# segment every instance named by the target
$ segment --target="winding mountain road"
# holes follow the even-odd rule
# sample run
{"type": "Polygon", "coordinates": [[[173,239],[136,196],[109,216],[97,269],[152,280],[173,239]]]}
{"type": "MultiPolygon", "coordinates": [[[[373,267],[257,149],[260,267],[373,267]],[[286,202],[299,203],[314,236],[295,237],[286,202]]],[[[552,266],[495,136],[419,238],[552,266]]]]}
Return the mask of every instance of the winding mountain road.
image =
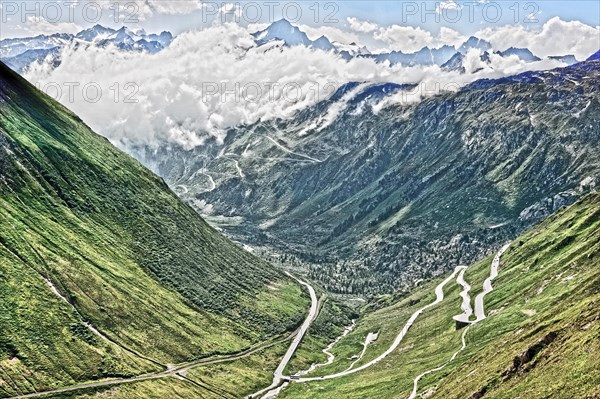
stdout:
{"type": "Polygon", "coordinates": [[[314,288],[309,284],[297,278],[286,271],[286,274],[308,288],[311,299],[311,306],[307,317],[298,331],[286,353],[274,373],[273,383],[268,387],[253,394],[248,396],[248,398],[258,398],[272,390],[277,388],[283,382],[290,378],[284,376],[283,373],[286,367],[312,323],[316,318],[318,313],[319,303],[314,288]]]}
{"type": "Polygon", "coordinates": [[[454,270],[452,274],[438,285],[435,289],[436,300],[416,311],[408,320],[390,347],[382,354],[373,360],[358,367],[338,373],[320,377],[304,378],[300,378],[293,381],[300,383],[333,379],[343,377],[366,369],[374,365],[384,359],[396,350],[413,324],[421,313],[430,308],[442,302],[444,298],[444,288],[449,282],[453,280],[460,271],[467,268],[464,266],[457,266],[454,270]]]}
{"type": "MultiPolygon", "coordinates": [[[[396,350],[413,324],[421,313],[430,308],[442,302],[444,298],[444,287],[451,281],[456,278],[457,283],[463,287],[460,296],[464,299],[461,307],[463,313],[454,317],[455,320],[462,321],[468,324],[473,324],[477,323],[485,318],[484,303],[485,296],[493,291],[492,281],[498,276],[498,271],[501,255],[510,247],[510,243],[503,246],[493,259],[490,270],[490,275],[484,282],[484,290],[475,299],[475,308],[474,312],[476,317],[475,321],[470,321],[473,311],[471,304],[470,292],[471,286],[464,280],[464,274],[467,269],[467,266],[458,266],[454,269],[453,273],[438,285],[435,289],[436,300],[413,313],[400,332],[390,347],[381,355],[367,363],[355,368],[350,368],[340,373],[317,377],[309,377],[293,379],[289,377],[282,377],[286,380],[301,383],[339,378],[364,370],[376,364],[384,359],[396,350]]],[[[443,369],[446,365],[455,359],[466,347],[466,335],[470,327],[469,325],[463,332],[461,337],[462,345],[460,349],[453,354],[449,361],[440,366],[425,372],[416,377],[413,384],[413,391],[408,399],[415,399],[418,388],[418,383],[421,378],[426,375],[443,369]]]]}
{"type": "Polygon", "coordinates": [[[352,369],[356,364],[360,362],[366,353],[368,348],[371,343],[377,340],[379,333],[375,333],[371,332],[369,333],[368,333],[363,344],[363,348],[360,354],[350,365],[346,370],[346,371],[352,369]]]}
{"type": "Polygon", "coordinates": [[[465,323],[469,323],[473,312],[471,305],[471,298],[469,294],[471,287],[464,279],[464,275],[467,269],[463,269],[457,277],[457,283],[463,287],[463,291],[461,291],[460,295],[463,299],[463,302],[461,306],[463,313],[459,315],[454,316],[453,319],[460,322],[465,323]]]}
{"type": "MultiPolygon", "coordinates": [[[[287,365],[298,346],[302,338],[318,314],[319,304],[314,288],[307,283],[298,279],[287,271],[286,274],[308,288],[311,298],[311,307],[308,315],[302,326],[291,334],[282,338],[265,343],[236,354],[205,359],[172,366],[161,372],[147,374],[129,378],[114,378],[101,381],[79,384],[56,389],[14,396],[6,399],[19,399],[36,398],[81,390],[84,389],[106,387],[138,382],[160,379],[173,376],[196,383],[185,378],[185,373],[191,369],[196,367],[229,362],[242,359],[287,341],[293,339],[292,343],[281,363],[274,374],[274,381],[283,381],[283,371],[287,365]]],[[[56,290],[55,295],[63,296],[56,290]]],[[[207,389],[207,387],[201,387],[207,389]]]]}
{"type": "MultiPolygon", "coordinates": [[[[436,299],[432,302],[413,313],[389,348],[382,354],[376,358],[356,368],[351,368],[339,373],[318,377],[292,378],[283,374],[288,364],[308,330],[318,315],[319,303],[315,290],[310,284],[297,278],[288,272],[286,274],[308,288],[311,299],[311,305],[308,315],[300,328],[287,337],[261,345],[238,354],[214,359],[206,359],[170,367],[166,371],[129,378],[114,379],[75,385],[58,389],[15,396],[8,399],[25,399],[70,392],[88,388],[95,388],[158,379],[173,376],[185,379],[185,373],[195,367],[239,360],[283,342],[292,339],[292,343],[274,373],[273,382],[270,386],[247,397],[248,399],[259,398],[272,393],[276,396],[282,384],[292,381],[299,383],[332,379],[343,377],[366,369],[383,360],[396,350],[418,317],[426,310],[442,302],[444,298],[444,287],[454,279],[464,288],[460,294],[463,299],[462,309],[463,313],[453,318],[474,325],[485,318],[484,301],[485,296],[493,291],[492,281],[498,276],[500,258],[510,245],[510,243],[502,247],[493,259],[489,276],[484,282],[484,290],[475,299],[475,321],[469,321],[473,311],[470,305],[470,285],[463,279],[467,266],[457,266],[451,274],[435,288],[436,299]]],[[[465,336],[470,326],[463,331],[462,338],[462,347],[454,353],[450,360],[441,366],[424,372],[415,378],[411,395],[408,399],[415,399],[418,388],[418,382],[423,376],[440,370],[457,357],[460,352],[466,348],[465,336]]]]}
{"type": "Polygon", "coordinates": [[[473,322],[469,319],[473,313],[471,306],[471,299],[469,294],[471,287],[464,279],[464,273],[466,269],[462,270],[457,277],[457,282],[464,288],[460,295],[463,299],[463,303],[461,307],[463,313],[452,318],[455,320],[467,324],[469,324],[463,332],[461,337],[462,345],[460,349],[454,353],[450,360],[440,366],[422,373],[415,378],[413,384],[413,390],[408,399],[415,399],[417,394],[419,380],[424,376],[441,370],[458,356],[466,347],[466,342],[465,337],[470,327],[475,324],[486,318],[484,308],[484,299],[486,295],[493,291],[493,287],[491,283],[498,275],[498,270],[501,256],[509,247],[511,243],[508,243],[501,248],[494,258],[491,264],[490,273],[489,277],[484,282],[484,291],[475,298],[475,312],[476,318],[473,322]]]}
{"type": "Polygon", "coordinates": [[[486,295],[493,291],[492,281],[498,276],[498,271],[500,260],[500,258],[512,243],[508,243],[501,248],[494,258],[491,265],[490,275],[484,282],[483,288],[484,288],[483,292],[478,295],[475,299],[475,308],[474,310],[476,319],[474,323],[478,322],[486,318],[485,314],[484,305],[484,299],[486,295]]]}
{"type": "Polygon", "coordinates": [[[212,176],[207,173],[203,172],[200,173],[208,178],[211,185],[211,188],[204,192],[211,192],[215,190],[217,186],[212,176]]]}
{"type": "Polygon", "coordinates": [[[301,371],[296,374],[300,375],[306,375],[319,368],[329,365],[333,363],[335,359],[335,355],[331,351],[336,344],[343,338],[349,334],[354,328],[356,324],[356,320],[353,319],[351,325],[345,327],[341,335],[339,336],[324,349],[322,351],[327,357],[327,361],[324,363],[312,364],[309,369],[301,371]]]}

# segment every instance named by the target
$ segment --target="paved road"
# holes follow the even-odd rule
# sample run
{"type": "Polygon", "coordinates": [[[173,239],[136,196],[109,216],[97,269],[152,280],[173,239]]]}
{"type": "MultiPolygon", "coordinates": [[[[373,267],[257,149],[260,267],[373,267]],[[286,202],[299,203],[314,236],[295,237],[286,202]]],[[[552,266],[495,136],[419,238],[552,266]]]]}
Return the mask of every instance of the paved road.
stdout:
{"type": "Polygon", "coordinates": [[[463,302],[461,306],[463,313],[459,315],[454,316],[453,319],[460,322],[465,323],[469,323],[473,312],[471,305],[471,298],[469,294],[471,287],[464,279],[464,275],[467,269],[463,269],[457,277],[457,283],[463,287],[463,291],[461,291],[460,295],[463,299],[463,302]]]}
{"type": "Polygon", "coordinates": [[[339,336],[324,349],[322,351],[327,357],[327,361],[324,363],[312,364],[309,369],[296,373],[299,375],[306,375],[319,368],[329,365],[333,363],[335,359],[335,355],[331,351],[336,344],[343,338],[353,331],[357,321],[353,319],[351,325],[345,327],[343,333],[339,336]]]}
{"type": "MultiPolygon", "coordinates": [[[[171,376],[176,376],[185,378],[185,373],[195,367],[221,363],[233,361],[248,357],[256,353],[286,341],[293,339],[289,349],[274,374],[274,382],[278,385],[284,380],[283,371],[289,362],[303,337],[318,314],[319,304],[314,288],[307,283],[298,279],[289,273],[285,272],[291,277],[308,288],[311,298],[311,307],[308,315],[302,326],[290,335],[286,337],[268,343],[262,344],[252,349],[233,355],[195,361],[172,366],[162,372],[148,374],[130,378],[121,378],[109,379],[101,381],[74,385],[58,389],[15,396],[7,399],[18,399],[33,398],[62,393],[70,392],[88,388],[104,387],[136,382],[159,379],[171,376]]],[[[273,388],[273,386],[265,390],[266,391],[273,388]]]]}
{"type": "MultiPolygon", "coordinates": [[[[318,315],[319,303],[314,288],[309,284],[286,272],[291,277],[308,288],[311,299],[311,307],[308,315],[301,327],[290,336],[273,342],[261,345],[253,349],[234,355],[213,359],[207,359],[171,367],[166,371],[129,378],[119,379],[114,379],[75,385],[58,389],[17,396],[8,399],[19,399],[34,398],[54,394],[70,392],[88,388],[102,387],[158,379],[173,376],[179,376],[183,378],[186,372],[192,368],[200,366],[232,361],[244,358],[263,350],[293,338],[291,345],[274,373],[273,383],[268,387],[247,397],[250,398],[258,398],[280,386],[283,382],[290,381],[291,377],[282,375],[285,369],[306,333],[318,315]]],[[[463,300],[463,314],[455,317],[464,317],[470,310],[469,286],[464,280],[464,273],[467,266],[459,266],[454,269],[453,273],[435,288],[436,300],[413,313],[390,347],[382,354],[373,360],[359,367],[334,374],[320,377],[302,378],[293,381],[298,382],[307,382],[338,378],[358,372],[370,367],[384,359],[396,350],[420,314],[426,310],[442,302],[444,298],[444,287],[456,277],[458,283],[464,287],[461,293],[463,300]]],[[[471,323],[476,323],[485,318],[484,304],[483,302],[486,295],[493,290],[492,281],[497,277],[500,257],[508,248],[510,244],[506,244],[497,254],[492,263],[490,275],[484,282],[484,291],[475,298],[475,310],[476,320],[471,323]]],[[[415,379],[413,391],[416,395],[418,380],[426,374],[439,370],[447,364],[424,373],[415,379]]],[[[465,338],[466,330],[462,334],[463,347],[453,355],[452,360],[466,347],[465,338]]]]}
{"type": "Polygon", "coordinates": [[[485,280],[483,285],[484,291],[478,295],[475,299],[475,307],[474,311],[476,319],[475,323],[480,321],[486,318],[485,314],[484,305],[484,299],[486,295],[493,291],[492,281],[498,276],[498,270],[499,266],[500,258],[510,245],[510,242],[501,248],[492,261],[490,273],[489,277],[485,280]]]}
{"type": "Polygon", "coordinates": [[[339,378],[345,376],[361,371],[370,367],[384,359],[396,350],[415,321],[422,312],[440,303],[444,298],[444,288],[449,282],[453,280],[460,271],[467,268],[464,266],[458,266],[448,278],[447,278],[435,288],[436,300],[416,311],[407,322],[391,346],[381,355],[375,359],[356,368],[342,372],[321,377],[301,378],[294,381],[299,382],[307,382],[316,381],[339,378]]]}
{"type": "Polygon", "coordinates": [[[475,306],[476,320],[470,321],[473,311],[470,304],[471,300],[469,292],[471,287],[464,279],[464,273],[466,269],[462,269],[457,278],[457,282],[464,288],[460,295],[463,299],[462,309],[463,313],[452,318],[457,321],[470,324],[463,332],[461,337],[462,345],[460,349],[454,353],[449,361],[438,367],[427,371],[416,377],[413,383],[413,390],[408,399],[412,399],[416,398],[419,380],[425,375],[442,370],[445,366],[456,358],[466,347],[466,342],[465,337],[471,325],[475,324],[486,318],[484,308],[484,297],[493,290],[491,283],[497,276],[501,256],[509,248],[510,242],[500,249],[494,258],[491,265],[490,276],[484,282],[484,291],[475,298],[475,306]]]}
{"type": "Polygon", "coordinates": [[[368,333],[363,344],[363,348],[360,354],[350,365],[346,370],[350,370],[350,369],[354,368],[355,365],[360,362],[366,353],[368,347],[372,342],[376,341],[379,335],[379,333],[369,332],[371,333],[368,333]]]}
{"type": "Polygon", "coordinates": [[[17,399],[36,398],[51,395],[76,391],[83,389],[96,388],[153,380],[174,376],[185,379],[185,373],[191,369],[196,367],[228,362],[242,359],[269,348],[289,340],[293,339],[292,343],[280,365],[274,375],[274,380],[283,381],[283,371],[297,348],[301,340],[316,317],[318,313],[319,305],[315,290],[307,283],[298,279],[289,273],[285,272],[290,276],[309,289],[311,300],[311,306],[309,314],[301,327],[288,336],[266,343],[257,346],[234,355],[215,357],[171,366],[165,371],[138,376],[130,378],[116,378],[93,382],[74,385],[57,389],[15,396],[6,399],[17,399]]]}
{"type": "MultiPolygon", "coordinates": [[[[484,291],[475,298],[475,312],[476,320],[471,322],[468,320],[473,312],[470,304],[471,300],[469,293],[471,287],[464,279],[464,274],[467,268],[466,266],[459,266],[455,268],[452,274],[435,288],[436,300],[415,312],[409,319],[391,346],[383,354],[371,361],[359,367],[350,369],[339,373],[318,377],[301,378],[294,381],[299,383],[339,378],[345,376],[358,372],[370,367],[384,359],[388,356],[398,347],[413,324],[420,314],[426,310],[442,302],[444,298],[443,290],[446,285],[455,278],[463,288],[461,295],[463,302],[462,306],[463,314],[454,317],[461,321],[465,320],[470,323],[477,323],[485,318],[484,303],[485,296],[493,290],[492,281],[497,277],[500,258],[510,245],[510,243],[502,247],[494,258],[491,266],[490,275],[484,282],[484,291]]],[[[447,363],[437,368],[429,371],[422,374],[415,379],[413,393],[416,395],[419,379],[425,375],[435,371],[441,370],[447,363]]],[[[465,336],[468,329],[463,330],[462,340],[463,346],[452,356],[451,360],[454,360],[459,353],[466,347],[465,336]]],[[[412,394],[410,398],[415,398],[412,394]]]]}
{"type": "Polygon", "coordinates": [[[215,190],[217,186],[212,176],[207,173],[203,172],[201,172],[201,174],[207,177],[208,177],[209,181],[211,184],[211,188],[206,191],[207,192],[211,192],[215,190]]]}
{"type": "Polygon", "coordinates": [[[295,332],[288,336],[256,347],[240,353],[239,354],[195,361],[173,366],[162,372],[148,374],[130,378],[119,378],[111,379],[95,382],[79,384],[58,389],[16,396],[6,399],[16,399],[35,398],[50,395],[75,391],[88,388],[106,387],[116,385],[159,379],[174,376],[185,377],[185,373],[191,369],[196,367],[234,361],[248,357],[256,353],[289,340],[297,334],[295,332]]]}
{"type": "Polygon", "coordinates": [[[307,287],[309,291],[311,299],[311,306],[307,317],[298,331],[286,353],[274,373],[274,378],[272,384],[268,387],[251,395],[247,398],[258,398],[281,385],[285,380],[289,380],[289,377],[285,377],[283,373],[287,365],[288,364],[304,336],[317,316],[319,307],[319,303],[314,288],[309,284],[297,278],[291,274],[286,272],[289,276],[293,278],[301,284],[307,287]]]}

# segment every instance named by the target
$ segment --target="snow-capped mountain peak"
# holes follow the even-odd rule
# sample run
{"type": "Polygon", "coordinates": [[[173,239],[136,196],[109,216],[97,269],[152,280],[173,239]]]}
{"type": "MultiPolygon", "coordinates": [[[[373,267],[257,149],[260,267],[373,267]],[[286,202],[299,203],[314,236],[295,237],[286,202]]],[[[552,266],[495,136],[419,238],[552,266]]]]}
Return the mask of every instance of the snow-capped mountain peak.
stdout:
{"type": "Polygon", "coordinates": [[[302,45],[307,46],[311,45],[312,43],[306,34],[297,27],[292,25],[287,19],[282,19],[273,23],[268,27],[265,30],[254,33],[253,35],[256,39],[257,45],[261,45],[274,40],[279,40],[284,42],[288,46],[302,45]]]}
{"type": "Polygon", "coordinates": [[[483,39],[473,36],[472,36],[460,46],[458,50],[462,55],[466,54],[469,50],[474,48],[479,49],[483,52],[490,50],[492,47],[491,43],[483,39]]]}
{"type": "Polygon", "coordinates": [[[97,24],[92,27],[81,31],[75,35],[75,38],[89,42],[91,42],[104,39],[108,37],[116,32],[114,29],[108,28],[98,24],[97,24]]]}
{"type": "Polygon", "coordinates": [[[163,32],[159,34],[148,34],[142,29],[134,31],[124,26],[117,30],[97,24],[79,32],[75,35],[67,34],[40,35],[33,37],[0,40],[0,59],[20,74],[34,62],[50,61],[55,66],[59,65],[61,50],[69,44],[76,42],[89,44],[102,47],[114,46],[123,51],[155,53],[168,46],[174,38],[170,32],[163,32]]]}
{"type": "Polygon", "coordinates": [[[257,46],[263,46],[267,44],[288,46],[290,47],[299,45],[325,51],[339,51],[324,34],[314,41],[309,38],[306,33],[302,31],[297,27],[293,25],[286,19],[282,19],[273,23],[264,30],[253,33],[257,46]]]}
{"type": "Polygon", "coordinates": [[[561,62],[569,66],[575,64],[579,62],[574,55],[570,54],[566,55],[558,56],[549,56],[548,58],[552,60],[556,60],[561,62]]]}
{"type": "Polygon", "coordinates": [[[517,56],[521,60],[527,62],[531,62],[540,61],[541,59],[533,54],[529,49],[525,48],[519,48],[511,47],[501,52],[496,52],[503,57],[513,56],[513,55],[517,56]]]}
{"type": "Polygon", "coordinates": [[[321,36],[316,40],[312,42],[312,47],[327,51],[334,50],[336,49],[326,36],[321,36]]]}

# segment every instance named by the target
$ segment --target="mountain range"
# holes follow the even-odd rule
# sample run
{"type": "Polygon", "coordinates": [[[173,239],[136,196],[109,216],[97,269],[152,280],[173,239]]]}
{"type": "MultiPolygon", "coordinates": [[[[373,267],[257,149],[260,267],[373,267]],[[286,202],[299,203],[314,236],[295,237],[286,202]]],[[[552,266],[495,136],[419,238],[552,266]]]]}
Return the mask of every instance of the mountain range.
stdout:
{"type": "MultiPolygon", "coordinates": [[[[481,296],[496,256],[489,256],[459,271],[458,278],[447,274],[432,281],[422,283],[409,294],[396,294],[380,297],[369,305],[365,315],[353,324],[347,320],[346,329],[338,328],[334,334],[315,328],[302,345],[289,367],[289,374],[299,373],[301,377],[313,377],[314,381],[289,384],[277,398],[284,399],[316,399],[324,397],[351,399],[427,398],[436,399],[524,398],[531,399],[597,398],[600,393],[599,359],[595,355],[600,349],[597,303],[600,298],[600,195],[596,192],[586,195],[569,207],[563,208],[507,245],[498,259],[498,276],[490,280],[493,290],[485,296],[485,319],[461,325],[453,318],[462,312],[473,312],[473,298],[481,296]],[[358,372],[337,378],[320,378],[342,373],[353,364],[360,367],[385,354],[403,330],[405,332],[397,348],[377,363],[358,372]],[[442,301],[436,303],[435,289],[445,282],[442,301]],[[416,313],[415,323],[406,328],[416,313]]],[[[224,370],[208,380],[229,388],[224,370]]]]}
{"type": "Polygon", "coordinates": [[[417,281],[444,273],[451,264],[468,264],[487,254],[490,248],[526,229],[596,185],[600,177],[599,146],[600,102],[598,98],[599,62],[591,61],[543,72],[530,72],[502,79],[477,81],[453,93],[445,93],[419,101],[385,106],[385,99],[410,94],[413,86],[355,83],[344,85],[332,97],[298,113],[294,118],[260,122],[231,129],[223,142],[211,141],[190,151],[170,145],[157,149],[132,148],[132,153],[161,176],[188,202],[232,237],[251,246],[288,254],[310,269],[311,275],[329,290],[343,294],[376,294],[408,289],[417,281]]]}
{"type": "Polygon", "coordinates": [[[261,46],[273,41],[277,42],[278,41],[287,46],[302,45],[308,47],[328,51],[336,49],[329,40],[324,36],[319,37],[317,40],[310,40],[307,35],[298,28],[294,26],[284,19],[282,19],[273,23],[264,30],[253,33],[257,45],[261,46]]]}
{"type": "MultiPolygon", "coordinates": [[[[596,190],[600,172],[600,62],[597,55],[569,67],[476,81],[456,91],[411,100],[419,85],[353,82],[341,86],[334,95],[286,119],[267,120],[230,129],[223,140],[211,140],[191,151],[173,146],[132,148],[132,153],[159,173],[160,177],[92,131],[83,121],[0,62],[0,397],[76,399],[255,398],[270,385],[279,399],[502,398],[595,398],[600,395],[599,324],[600,197],[596,190]],[[266,263],[265,259],[308,277],[300,279],[266,263]]],[[[109,39],[128,48],[138,42],[127,29],[111,33],[98,29],[81,33],[95,45],[109,39]]],[[[255,38],[280,47],[282,31],[302,38],[294,45],[325,46],[325,40],[304,42],[304,36],[283,26],[273,34],[261,32],[255,38]]],[[[511,49],[506,56],[531,57],[527,49],[511,49]]],[[[487,45],[474,37],[465,47],[487,45]]],[[[351,46],[347,50],[366,55],[369,51],[351,46]]],[[[503,56],[478,48],[480,55],[503,56]]]]}
{"type": "MultiPolygon", "coordinates": [[[[273,23],[266,28],[252,34],[257,47],[266,50],[300,45],[317,50],[336,53],[345,60],[350,60],[356,57],[372,59],[379,63],[385,63],[410,67],[437,65],[446,70],[466,72],[463,63],[464,57],[469,50],[479,50],[482,54],[481,59],[489,63],[489,57],[492,47],[489,42],[473,36],[457,47],[446,45],[436,48],[424,47],[417,52],[407,53],[400,51],[373,53],[367,48],[353,43],[348,44],[330,41],[324,34],[315,40],[311,40],[308,35],[285,19],[282,19],[273,23]]],[[[60,52],[67,45],[95,45],[104,47],[110,44],[123,51],[156,53],[168,46],[174,38],[168,31],[157,34],[146,34],[143,30],[134,32],[125,26],[117,30],[96,25],[74,35],[66,34],[41,35],[33,37],[0,40],[0,60],[19,73],[23,73],[31,63],[47,60],[55,66],[60,65],[60,52]]],[[[534,62],[542,60],[527,49],[511,47],[502,51],[496,51],[492,53],[503,58],[515,56],[523,62],[534,62]]],[[[567,65],[571,65],[577,62],[574,56],[558,54],[547,58],[559,61],[567,65]]]]}
{"type": "Polygon", "coordinates": [[[92,45],[104,47],[112,45],[123,51],[156,53],[168,46],[173,39],[172,34],[166,31],[159,34],[146,34],[143,30],[134,32],[124,26],[117,30],[99,25],[95,25],[76,34],[63,34],[41,35],[30,37],[0,40],[0,59],[12,69],[22,74],[31,63],[48,60],[55,66],[60,65],[60,54],[63,49],[68,46],[92,45]]]}
{"type": "MultiPolygon", "coordinates": [[[[283,19],[273,23],[265,29],[253,34],[257,46],[293,46],[302,45],[308,47],[337,53],[346,60],[356,57],[369,58],[381,63],[387,62],[391,65],[416,66],[422,66],[435,65],[442,66],[447,63],[453,58],[464,56],[469,50],[479,50],[483,53],[490,51],[493,46],[488,41],[472,36],[457,48],[449,45],[445,45],[438,48],[425,47],[415,53],[405,53],[401,51],[393,51],[385,53],[373,54],[365,47],[343,45],[338,43],[333,43],[323,35],[314,41],[310,40],[306,34],[287,20],[283,19]]],[[[542,60],[533,54],[530,50],[512,47],[502,51],[498,51],[494,53],[503,58],[515,56],[524,62],[533,62],[542,60]]],[[[570,65],[578,62],[573,55],[558,55],[549,58],[555,59],[570,65]]]]}

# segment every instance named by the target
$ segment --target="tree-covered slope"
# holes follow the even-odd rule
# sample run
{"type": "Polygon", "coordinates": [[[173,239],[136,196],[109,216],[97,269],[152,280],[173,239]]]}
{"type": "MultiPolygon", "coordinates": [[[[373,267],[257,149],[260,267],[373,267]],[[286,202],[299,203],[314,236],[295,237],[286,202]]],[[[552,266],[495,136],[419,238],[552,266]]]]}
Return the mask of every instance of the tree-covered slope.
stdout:
{"type": "MultiPolygon", "coordinates": [[[[596,192],[587,195],[568,208],[563,208],[539,225],[517,238],[500,258],[499,275],[492,283],[494,290],[485,297],[485,319],[465,329],[457,329],[453,316],[461,313],[463,287],[454,279],[444,287],[444,301],[420,314],[396,350],[383,360],[367,369],[342,378],[304,383],[292,383],[279,398],[316,399],[325,397],[351,399],[407,399],[412,392],[414,379],[423,372],[441,368],[426,375],[419,381],[416,398],[447,399],[544,399],[597,398],[600,394],[600,360],[597,355],[600,350],[600,315],[598,306],[600,302],[600,194],[596,192]],[[463,332],[466,346],[460,352],[463,332]]],[[[335,344],[332,350],[336,360],[330,365],[319,368],[308,376],[329,375],[346,369],[363,347],[365,337],[372,332],[379,332],[378,340],[370,345],[357,367],[375,358],[387,349],[413,313],[436,298],[432,291],[441,279],[420,285],[410,296],[383,296],[378,303],[370,303],[367,314],[358,321],[355,330],[335,344]]],[[[490,276],[492,256],[469,267],[464,275],[472,301],[483,289],[483,281],[490,276]]],[[[314,362],[324,362],[326,358],[309,338],[301,347],[288,372],[295,373],[308,368],[307,358],[314,362]]]]}
{"type": "Polygon", "coordinates": [[[266,264],[230,242],[205,223],[189,205],[183,204],[161,179],[92,131],[75,115],[36,89],[0,63],[0,397],[104,377],[131,375],[164,369],[165,365],[218,353],[236,352],[266,338],[293,329],[302,319],[307,300],[299,286],[266,264]]]}
{"type": "Polygon", "coordinates": [[[139,157],[161,174],[173,188],[201,212],[214,218],[229,234],[254,246],[265,246],[296,255],[303,261],[314,264],[311,276],[323,282],[329,290],[345,293],[372,294],[410,288],[415,281],[441,274],[452,263],[471,263],[487,254],[494,245],[516,235],[560,207],[573,201],[579,192],[600,179],[600,110],[599,85],[600,62],[586,62],[566,68],[522,74],[502,79],[478,81],[455,92],[442,93],[420,101],[388,102],[390,93],[405,89],[405,99],[414,98],[422,87],[414,88],[353,83],[343,87],[331,98],[288,119],[263,122],[230,130],[223,143],[209,142],[189,152],[174,147],[139,153],[139,157]]]}

